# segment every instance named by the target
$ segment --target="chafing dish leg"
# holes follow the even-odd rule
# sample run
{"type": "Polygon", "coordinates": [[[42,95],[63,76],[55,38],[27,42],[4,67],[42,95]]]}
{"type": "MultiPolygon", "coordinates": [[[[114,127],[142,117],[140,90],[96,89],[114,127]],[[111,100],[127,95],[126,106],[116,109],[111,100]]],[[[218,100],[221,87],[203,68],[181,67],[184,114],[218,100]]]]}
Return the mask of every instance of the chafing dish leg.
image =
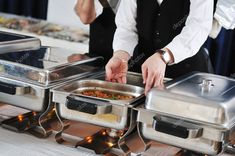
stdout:
{"type": "Polygon", "coordinates": [[[61,129],[61,130],[56,133],[55,138],[56,142],[60,144],[62,144],[74,146],[73,144],[68,141],[66,141],[63,137],[63,135],[62,135],[65,130],[69,128],[70,124],[69,124],[68,120],[63,121],[65,122],[61,121],[64,123],[61,123],[62,128],[61,129]]]}
{"type": "MultiPolygon", "coordinates": [[[[61,129],[56,133],[55,138],[55,139],[57,143],[66,145],[74,147],[75,145],[72,143],[68,141],[66,141],[63,137],[63,135],[62,135],[65,130],[69,128],[70,124],[68,120],[62,121],[58,113],[57,109],[55,109],[55,112],[58,119],[60,123],[61,127],[61,129]]],[[[57,104],[58,103],[54,104],[57,105],[57,104]]]]}
{"type": "Polygon", "coordinates": [[[231,143],[230,143],[226,145],[225,148],[225,152],[231,154],[235,154],[235,145],[231,143]]]}
{"type": "Polygon", "coordinates": [[[151,147],[151,142],[153,141],[144,138],[141,136],[143,136],[141,132],[141,122],[137,122],[137,131],[139,136],[141,140],[144,145],[144,149],[143,152],[140,153],[141,156],[142,154],[142,153],[146,151],[151,147]]]}
{"type": "Polygon", "coordinates": [[[124,155],[129,156],[131,155],[131,151],[129,147],[127,145],[125,141],[125,139],[133,130],[136,126],[136,121],[135,123],[137,116],[137,112],[135,110],[131,109],[130,112],[130,125],[126,133],[121,137],[120,138],[118,141],[118,145],[120,149],[121,149],[124,154],[124,155]]]}
{"type": "Polygon", "coordinates": [[[49,95],[49,101],[50,101],[47,108],[45,112],[44,111],[40,117],[39,118],[39,122],[38,120],[40,128],[43,135],[43,137],[47,137],[52,134],[52,129],[50,125],[47,121],[48,121],[48,118],[53,118],[49,116],[51,115],[51,116],[53,115],[54,107],[55,106],[53,102],[51,102],[52,95],[49,95]],[[50,114],[51,113],[53,114],[50,114]]]}

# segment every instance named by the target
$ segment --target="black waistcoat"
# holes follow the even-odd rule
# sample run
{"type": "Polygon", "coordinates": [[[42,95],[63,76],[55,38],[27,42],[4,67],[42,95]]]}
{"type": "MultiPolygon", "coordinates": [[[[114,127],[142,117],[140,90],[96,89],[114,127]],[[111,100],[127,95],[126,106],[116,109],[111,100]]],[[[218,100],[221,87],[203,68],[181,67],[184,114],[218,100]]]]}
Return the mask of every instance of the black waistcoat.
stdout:
{"type": "Polygon", "coordinates": [[[89,56],[103,56],[104,58],[105,63],[107,63],[110,58],[111,58],[113,53],[112,44],[114,33],[116,29],[115,20],[115,14],[112,10],[111,8],[103,8],[103,10],[102,14],[98,16],[95,20],[95,21],[90,24],[90,32],[89,51],[89,56]]]}
{"type": "Polygon", "coordinates": [[[134,51],[133,57],[130,63],[130,68],[132,71],[141,72],[141,66],[147,58],[154,54],[156,50],[164,47],[173,40],[173,38],[179,34],[185,25],[185,22],[189,13],[190,4],[190,0],[164,0],[160,6],[156,0],[137,0],[137,25],[138,37],[139,41],[134,51]]]}

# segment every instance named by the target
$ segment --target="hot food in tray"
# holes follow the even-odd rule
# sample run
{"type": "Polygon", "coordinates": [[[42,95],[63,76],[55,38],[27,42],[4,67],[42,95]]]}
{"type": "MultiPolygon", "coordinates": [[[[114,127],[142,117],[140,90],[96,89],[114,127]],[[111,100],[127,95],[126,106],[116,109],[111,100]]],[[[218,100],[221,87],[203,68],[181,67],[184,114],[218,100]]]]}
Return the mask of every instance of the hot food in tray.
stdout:
{"type": "Polygon", "coordinates": [[[129,100],[135,98],[135,97],[131,95],[118,93],[114,92],[101,90],[97,89],[94,89],[90,90],[85,90],[80,92],[79,94],[85,95],[86,96],[90,96],[100,98],[106,99],[117,100],[129,100]]]}

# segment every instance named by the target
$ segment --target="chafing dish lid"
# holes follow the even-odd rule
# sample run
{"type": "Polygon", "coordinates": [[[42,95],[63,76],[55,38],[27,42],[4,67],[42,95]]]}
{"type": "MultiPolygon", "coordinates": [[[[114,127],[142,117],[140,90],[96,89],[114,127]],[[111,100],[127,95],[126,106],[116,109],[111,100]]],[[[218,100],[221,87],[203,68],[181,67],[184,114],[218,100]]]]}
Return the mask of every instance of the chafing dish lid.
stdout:
{"type": "Polygon", "coordinates": [[[0,54],[5,53],[16,51],[26,50],[33,49],[39,49],[41,45],[41,44],[40,40],[34,37],[33,37],[22,35],[11,33],[4,32],[0,31],[0,54]]]}
{"type": "Polygon", "coordinates": [[[65,49],[52,47],[41,47],[40,49],[34,50],[28,50],[17,52],[13,52],[2,54],[0,54],[0,75],[4,77],[11,77],[18,80],[22,80],[27,82],[39,84],[44,85],[48,85],[52,83],[64,80],[84,74],[89,72],[93,72],[101,67],[103,63],[102,57],[89,58],[85,58],[78,61],[72,62],[68,62],[68,57],[73,54],[77,52],[65,49]]]}
{"type": "Polygon", "coordinates": [[[211,74],[201,73],[193,73],[178,79],[171,81],[166,88],[166,90],[162,90],[152,89],[148,95],[145,106],[149,109],[162,113],[181,118],[184,118],[189,120],[211,124],[219,126],[226,128],[233,126],[235,119],[235,80],[229,78],[211,74]]]}

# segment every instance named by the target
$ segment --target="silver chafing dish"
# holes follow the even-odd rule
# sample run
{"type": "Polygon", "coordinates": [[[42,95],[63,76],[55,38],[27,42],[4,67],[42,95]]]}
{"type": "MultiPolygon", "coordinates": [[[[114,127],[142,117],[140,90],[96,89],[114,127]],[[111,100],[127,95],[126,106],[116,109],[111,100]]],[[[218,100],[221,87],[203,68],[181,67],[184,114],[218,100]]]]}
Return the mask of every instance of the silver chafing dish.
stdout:
{"type": "Polygon", "coordinates": [[[146,107],[138,108],[138,118],[137,116],[139,134],[142,136],[144,141],[148,139],[161,142],[204,154],[215,155],[227,149],[234,152],[233,146],[231,145],[231,141],[235,141],[231,134],[234,132],[235,124],[235,80],[221,76],[203,73],[194,73],[169,82],[165,90],[152,89],[147,96],[145,106],[146,107]]]}
{"type": "Polygon", "coordinates": [[[41,44],[40,40],[34,37],[33,37],[22,35],[10,33],[8,33],[0,31],[0,54],[14,51],[18,51],[25,50],[36,49],[40,48],[41,44]]]}
{"type": "Polygon", "coordinates": [[[116,129],[123,129],[127,128],[128,108],[135,107],[136,102],[143,97],[143,88],[136,86],[107,82],[99,80],[93,79],[82,79],[58,88],[53,89],[53,101],[59,104],[57,108],[61,117],[72,120],[80,121],[93,124],[116,129]],[[130,95],[136,98],[129,100],[122,100],[106,99],[88,96],[83,95],[81,92],[87,90],[97,90],[115,93],[116,94],[121,94],[130,95]]]}
{"type": "MultiPolygon", "coordinates": [[[[124,141],[126,135],[127,135],[132,131],[136,124],[136,118],[137,112],[132,109],[140,104],[143,104],[144,100],[144,89],[142,88],[143,84],[142,75],[140,74],[129,72],[127,75],[127,84],[122,84],[109,82],[105,81],[105,72],[101,72],[90,77],[85,79],[81,79],[65,85],[57,87],[52,89],[53,95],[52,101],[56,103],[56,109],[60,117],[71,120],[83,122],[101,126],[106,128],[111,129],[110,135],[116,135],[112,132],[120,131],[119,130],[123,131],[123,134],[118,141],[119,147],[126,153],[130,152],[124,141]],[[96,90],[110,93],[114,94],[133,96],[133,99],[123,100],[108,99],[88,96],[82,94],[83,91],[89,91],[91,90],[96,90]]],[[[64,142],[61,138],[61,133],[57,139],[59,143],[64,142]]]]}
{"type": "Polygon", "coordinates": [[[35,111],[40,112],[46,109],[50,100],[50,94],[49,90],[54,87],[65,83],[88,75],[97,70],[102,63],[103,59],[99,57],[95,58],[88,59],[75,62],[69,63],[66,56],[71,54],[71,51],[64,49],[58,48],[44,47],[39,48],[41,49],[34,50],[30,50],[17,52],[13,52],[0,55],[0,101],[6,103],[31,110],[35,111]]]}

